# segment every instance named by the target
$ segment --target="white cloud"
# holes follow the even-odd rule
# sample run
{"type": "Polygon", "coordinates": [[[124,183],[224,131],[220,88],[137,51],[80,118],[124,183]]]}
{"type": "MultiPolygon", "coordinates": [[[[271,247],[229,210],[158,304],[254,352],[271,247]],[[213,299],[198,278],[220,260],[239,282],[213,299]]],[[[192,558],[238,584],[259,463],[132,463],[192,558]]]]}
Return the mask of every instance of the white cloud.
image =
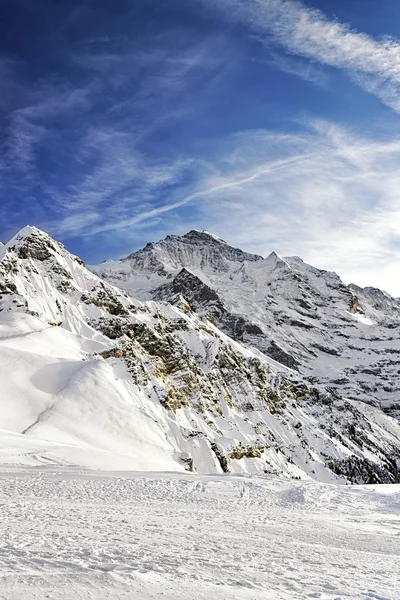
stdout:
{"type": "MultiPolygon", "coordinates": [[[[32,86],[31,91],[19,84],[20,94],[20,105],[7,114],[7,124],[4,131],[0,162],[5,168],[18,174],[21,172],[31,179],[39,179],[36,167],[37,149],[48,131],[48,123],[53,119],[63,119],[77,111],[81,111],[90,107],[90,97],[95,90],[96,84],[94,83],[82,88],[75,88],[67,85],[59,86],[46,82],[40,82],[36,87],[32,86]]],[[[10,73],[9,78],[10,82],[16,81],[10,73]]]]}
{"type": "Polygon", "coordinates": [[[254,59],[255,62],[261,62],[290,75],[294,75],[319,87],[324,88],[328,87],[329,78],[324,69],[315,63],[307,60],[296,58],[286,54],[279,54],[270,50],[269,54],[269,58],[261,61],[260,59],[254,59]]]}
{"type": "Polygon", "coordinates": [[[357,83],[367,91],[375,95],[385,104],[400,113],[400,44],[398,40],[386,38],[378,40],[366,34],[354,31],[347,25],[334,20],[330,20],[320,11],[309,8],[301,3],[290,0],[219,0],[217,4],[212,0],[200,0],[213,9],[222,9],[228,18],[242,22],[268,43],[271,39],[289,52],[347,72],[357,83]]]}
{"type": "Polygon", "coordinates": [[[400,174],[398,167],[400,160],[400,142],[396,140],[374,141],[326,122],[310,122],[308,131],[288,136],[261,132],[240,134],[227,141],[227,156],[218,163],[225,166],[219,174],[203,182],[207,191],[201,205],[200,225],[215,232],[230,242],[248,250],[265,255],[274,250],[283,255],[298,255],[311,264],[330,270],[335,270],[348,282],[379,287],[400,296],[400,286],[397,275],[400,265],[400,174]]]}
{"type": "MultiPolygon", "coordinates": [[[[7,187],[26,199],[34,186],[43,192],[37,204],[38,225],[50,228],[54,235],[75,232],[113,230],[115,223],[136,221],[136,215],[155,210],[152,202],[156,193],[173,184],[188,167],[191,161],[177,155],[166,164],[163,160],[156,160],[157,146],[153,152],[148,141],[158,128],[171,125],[195,111],[193,103],[187,101],[187,91],[206,76],[212,79],[226,63],[222,39],[217,36],[202,42],[171,43],[171,33],[165,39],[152,39],[149,48],[138,48],[127,42],[106,52],[97,48],[89,52],[80,46],[69,57],[74,73],[66,77],[54,76],[28,83],[23,80],[15,63],[0,58],[0,72],[7,93],[0,100],[0,109],[5,108],[5,125],[0,143],[0,187],[7,187]],[[74,74],[85,72],[86,85],[81,86],[82,79],[74,74]],[[47,201],[50,211],[41,210],[47,201]],[[144,147],[151,156],[146,157],[144,147]],[[47,213],[48,221],[42,222],[47,213]]],[[[14,196],[9,194],[1,207],[8,210],[7,222],[19,221],[22,215],[16,215],[14,196]]]]}

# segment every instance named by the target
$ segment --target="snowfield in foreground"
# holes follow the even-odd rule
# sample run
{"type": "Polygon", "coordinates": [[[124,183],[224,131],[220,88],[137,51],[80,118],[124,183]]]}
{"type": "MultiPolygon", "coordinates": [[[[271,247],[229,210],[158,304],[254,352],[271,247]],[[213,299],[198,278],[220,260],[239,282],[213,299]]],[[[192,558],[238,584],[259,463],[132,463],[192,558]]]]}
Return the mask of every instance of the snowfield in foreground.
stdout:
{"type": "Polygon", "coordinates": [[[2,543],[0,549],[0,600],[31,600],[49,598],[60,600],[150,599],[221,600],[293,600],[306,598],[376,600],[400,600],[400,486],[344,486],[266,478],[214,475],[131,473],[112,474],[49,466],[37,468],[3,467],[0,477],[0,492],[2,543]]]}

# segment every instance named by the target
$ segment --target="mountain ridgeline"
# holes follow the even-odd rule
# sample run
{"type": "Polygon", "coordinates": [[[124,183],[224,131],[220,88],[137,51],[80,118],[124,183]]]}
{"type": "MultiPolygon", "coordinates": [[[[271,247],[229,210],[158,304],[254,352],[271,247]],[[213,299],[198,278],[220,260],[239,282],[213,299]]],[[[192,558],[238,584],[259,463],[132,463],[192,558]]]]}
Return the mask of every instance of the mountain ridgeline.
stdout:
{"type": "Polygon", "coordinates": [[[392,417],[398,415],[399,303],[381,291],[345,286],[336,274],[314,269],[297,258],[282,259],[274,253],[265,259],[234,248],[209,233],[193,231],[181,237],[170,236],[119,261],[108,261],[88,271],[83,262],[39,229],[27,227],[0,249],[0,374],[1,403],[0,425],[8,444],[11,437],[19,442],[12,461],[45,462],[148,471],[186,470],[201,473],[249,473],[344,483],[400,482],[400,423],[392,417]]]}
{"type": "Polygon", "coordinates": [[[182,294],[200,315],[210,315],[220,329],[235,340],[261,352],[279,363],[327,386],[344,396],[378,406],[393,416],[400,417],[400,303],[385,292],[372,288],[363,288],[353,285],[346,286],[337,274],[312,267],[297,257],[282,258],[273,252],[266,259],[231,247],[222,240],[206,232],[191,231],[182,237],[169,236],[157,243],[153,243],[119,261],[107,261],[93,269],[103,279],[122,288],[132,295],[143,300],[164,300],[175,304],[182,294]]]}

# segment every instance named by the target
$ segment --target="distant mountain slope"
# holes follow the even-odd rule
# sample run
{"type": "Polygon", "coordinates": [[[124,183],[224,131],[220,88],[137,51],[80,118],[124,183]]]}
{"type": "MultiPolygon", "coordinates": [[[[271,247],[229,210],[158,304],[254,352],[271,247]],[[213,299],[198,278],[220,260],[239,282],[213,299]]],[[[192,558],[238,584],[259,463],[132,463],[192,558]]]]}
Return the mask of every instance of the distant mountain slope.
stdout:
{"type": "Polygon", "coordinates": [[[312,267],[297,257],[282,258],[273,252],[266,259],[231,247],[225,242],[206,232],[191,231],[182,237],[169,236],[157,243],[150,243],[144,248],[119,261],[108,261],[91,269],[105,280],[124,289],[130,294],[143,300],[153,299],[174,302],[182,294],[200,314],[212,316],[217,326],[231,337],[251,348],[256,348],[278,362],[333,388],[340,394],[380,406],[391,415],[400,417],[400,303],[386,293],[373,288],[362,289],[354,285],[346,286],[337,274],[312,267]]]}
{"type": "MultiPolygon", "coordinates": [[[[47,462],[78,464],[111,469],[160,470],[186,469],[204,473],[272,473],[299,478],[311,478],[323,481],[400,482],[400,425],[377,409],[341,397],[304,380],[294,371],[280,366],[277,374],[274,361],[232,340],[213,325],[212,320],[197,314],[183,298],[176,297],[176,306],[160,302],[141,302],[103,281],[87,270],[81,261],[67,252],[64,247],[39,230],[27,227],[0,250],[0,462],[32,464],[47,462]]],[[[261,262],[226,247],[226,252],[247,264],[261,262]]]]}

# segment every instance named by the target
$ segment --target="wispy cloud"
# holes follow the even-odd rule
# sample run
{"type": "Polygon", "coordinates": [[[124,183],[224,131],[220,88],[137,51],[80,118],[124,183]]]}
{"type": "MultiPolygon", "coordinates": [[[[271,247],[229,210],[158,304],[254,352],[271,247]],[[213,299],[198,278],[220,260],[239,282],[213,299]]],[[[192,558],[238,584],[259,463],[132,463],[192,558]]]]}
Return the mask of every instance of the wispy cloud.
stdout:
{"type": "Polygon", "coordinates": [[[22,173],[27,177],[36,178],[36,154],[37,146],[49,129],[51,121],[60,117],[64,119],[75,111],[89,106],[90,102],[89,97],[92,87],[65,89],[57,87],[48,83],[44,83],[32,94],[28,104],[9,113],[4,146],[3,163],[14,171],[22,173]]]}
{"type": "Polygon", "coordinates": [[[310,121],[302,132],[288,136],[264,132],[250,132],[235,136],[227,141],[227,157],[218,164],[222,167],[220,173],[207,181],[207,194],[202,198],[199,221],[204,228],[210,229],[239,246],[264,255],[273,250],[285,255],[297,254],[312,264],[328,269],[339,271],[346,281],[379,286],[399,295],[396,273],[400,263],[400,206],[398,192],[400,181],[398,166],[400,159],[400,142],[396,139],[376,141],[324,121],[310,121]]]}
{"type": "Polygon", "coordinates": [[[195,108],[185,100],[185,93],[196,88],[196,80],[207,74],[208,81],[225,62],[224,57],[214,51],[221,46],[216,38],[182,49],[178,54],[156,47],[148,52],[92,55],[79,57],[80,63],[95,71],[99,80],[106,79],[108,84],[119,86],[122,82],[126,90],[134,80],[135,89],[132,97],[125,95],[107,108],[105,114],[109,124],[90,123],[80,141],[75,159],[82,172],[82,176],[76,176],[74,182],[61,190],[51,189],[51,195],[65,217],[50,226],[56,235],[70,234],[87,236],[128,227],[170,211],[164,198],[172,194],[171,188],[183,182],[194,169],[193,160],[169,149],[169,159],[158,155],[153,148],[150,155],[142,149],[157,129],[177,123],[195,108]],[[71,221],[70,215],[72,211],[75,218],[71,221]],[[80,215],[77,227],[76,215],[80,215]]]}
{"type": "Polygon", "coordinates": [[[257,59],[253,59],[254,62],[260,62],[288,74],[293,75],[324,89],[328,87],[329,77],[322,67],[313,62],[277,52],[270,50],[268,58],[263,60],[257,59]]]}
{"type": "MultiPolygon", "coordinates": [[[[174,122],[188,116],[195,106],[185,96],[195,93],[196,87],[205,77],[209,84],[226,62],[221,50],[222,46],[217,36],[200,42],[174,45],[163,39],[153,39],[151,46],[138,48],[125,40],[105,50],[97,47],[93,50],[73,48],[67,57],[73,74],[69,77],[54,75],[29,83],[19,76],[17,66],[8,60],[0,60],[0,73],[8,93],[18,94],[19,102],[9,102],[5,111],[3,135],[0,145],[0,186],[5,185],[19,197],[28,198],[34,188],[40,199],[35,203],[37,224],[49,228],[54,235],[81,234],[109,229],[118,221],[135,220],[135,215],[146,211],[153,212],[157,194],[163,193],[183,177],[192,163],[190,158],[182,157],[178,151],[169,151],[170,161],[161,160],[156,145],[150,145],[151,137],[162,127],[172,127],[174,122]]],[[[16,217],[14,196],[9,193],[2,206],[10,222],[16,217]]]]}
{"type": "Polygon", "coordinates": [[[224,11],[226,18],[237,20],[244,24],[263,41],[269,45],[272,41],[292,53],[344,71],[360,86],[377,97],[385,104],[400,113],[400,42],[396,39],[375,39],[369,35],[352,30],[350,26],[327,18],[321,11],[312,9],[299,2],[288,0],[219,0],[218,4],[211,0],[199,0],[210,8],[224,11]]]}
{"type": "MultiPolygon", "coordinates": [[[[236,173],[231,179],[218,174],[216,164],[208,164],[205,160],[184,159],[162,164],[144,164],[140,155],[134,157],[120,147],[116,149],[116,137],[114,133],[111,137],[114,155],[106,150],[105,155],[106,159],[73,193],[73,198],[63,195],[63,201],[68,210],[81,208],[80,225],[76,228],[76,218],[71,222],[70,216],[56,226],[59,233],[74,232],[74,234],[89,235],[126,229],[155,217],[194,203],[209,199],[237,188],[242,189],[278,171],[286,169],[299,162],[307,161],[308,155],[301,154],[270,162],[263,167],[249,173],[236,173]],[[168,186],[178,186],[177,189],[168,190],[168,197],[177,196],[179,199],[165,203],[161,201],[153,208],[147,208],[168,186]],[[196,177],[196,190],[185,195],[184,176],[191,171],[191,178],[196,177]],[[111,198],[113,202],[103,211],[99,210],[103,203],[108,203],[111,198]],[[91,212],[95,203],[98,213],[91,212]],[[206,173],[214,173],[213,177],[207,177],[206,173]],[[96,224],[95,213],[98,221],[103,224],[96,224]],[[85,206],[89,212],[85,213],[85,206]]],[[[232,164],[232,156],[220,156],[219,159],[232,164]]]]}
{"type": "Polygon", "coordinates": [[[58,219],[52,227],[58,235],[69,234],[86,236],[108,231],[113,231],[131,226],[164,212],[162,206],[153,207],[155,201],[161,202],[159,195],[167,192],[170,187],[180,183],[192,163],[191,159],[177,159],[166,162],[159,161],[145,157],[132,143],[131,134],[111,129],[97,129],[89,131],[86,139],[82,144],[78,158],[86,165],[94,164],[89,171],[85,165],[84,174],[80,181],[61,191],[54,190],[52,195],[58,205],[63,207],[64,218],[58,219]]]}

